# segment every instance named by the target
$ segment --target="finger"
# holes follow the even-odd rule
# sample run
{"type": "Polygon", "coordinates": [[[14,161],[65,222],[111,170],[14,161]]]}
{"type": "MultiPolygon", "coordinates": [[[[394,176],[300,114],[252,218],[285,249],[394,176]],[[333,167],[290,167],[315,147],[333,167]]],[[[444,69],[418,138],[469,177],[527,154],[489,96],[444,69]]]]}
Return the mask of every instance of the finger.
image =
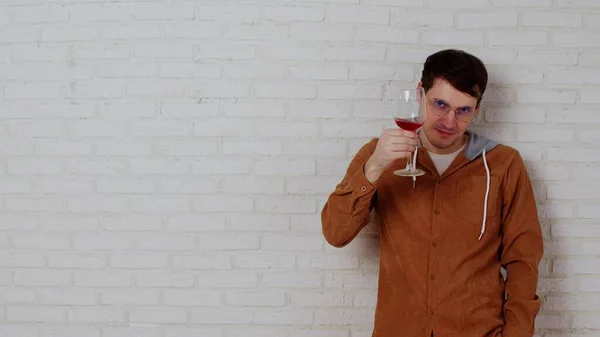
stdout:
{"type": "Polygon", "coordinates": [[[412,131],[408,131],[401,129],[390,129],[386,130],[386,133],[391,136],[401,136],[409,138],[417,138],[417,134],[416,133],[412,131]]]}
{"type": "Polygon", "coordinates": [[[390,137],[388,141],[389,141],[390,144],[407,144],[411,145],[416,146],[418,145],[418,141],[416,138],[402,137],[390,137]]]}
{"type": "Polygon", "coordinates": [[[387,149],[392,152],[413,152],[416,150],[416,146],[409,144],[391,144],[387,149]]]}

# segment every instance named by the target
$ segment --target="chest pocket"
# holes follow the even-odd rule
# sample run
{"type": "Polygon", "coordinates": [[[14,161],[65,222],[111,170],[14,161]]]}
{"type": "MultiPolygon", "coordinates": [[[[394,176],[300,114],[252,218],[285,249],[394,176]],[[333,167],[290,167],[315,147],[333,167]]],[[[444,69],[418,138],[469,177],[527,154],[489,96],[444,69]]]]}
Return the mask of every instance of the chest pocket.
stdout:
{"type": "MultiPolygon", "coordinates": [[[[484,208],[487,183],[487,176],[474,176],[458,181],[456,187],[455,208],[457,216],[475,225],[481,225],[484,217],[484,208]]],[[[487,203],[486,223],[490,223],[499,216],[501,207],[501,202],[499,190],[499,179],[494,176],[490,176],[490,186],[487,203]]]]}

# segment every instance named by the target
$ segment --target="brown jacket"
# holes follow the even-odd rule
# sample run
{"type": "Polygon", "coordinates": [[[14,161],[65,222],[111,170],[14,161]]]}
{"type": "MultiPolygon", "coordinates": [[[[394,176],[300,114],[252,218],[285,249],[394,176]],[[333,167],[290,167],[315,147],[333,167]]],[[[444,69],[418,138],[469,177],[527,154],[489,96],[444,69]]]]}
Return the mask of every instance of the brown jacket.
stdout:
{"type": "Polygon", "coordinates": [[[426,175],[417,178],[414,190],[412,178],[395,176],[391,172],[406,165],[405,160],[399,160],[372,186],[365,177],[363,167],[375,149],[378,140],[374,139],[363,146],[351,162],[344,178],[329,197],[322,211],[322,223],[323,233],[328,243],[336,247],[343,247],[353,240],[370,219],[370,210],[377,212],[380,247],[379,286],[375,316],[374,337],[427,337],[433,334],[437,337],[528,337],[534,335],[534,321],[542,303],[536,293],[538,278],[538,266],[543,254],[543,240],[531,183],[522,159],[516,150],[496,143],[469,131],[469,140],[466,148],[440,177],[426,150],[420,147],[417,159],[418,166],[426,171],[426,175]],[[506,268],[507,280],[502,277],[501,267],[506,268]]]}

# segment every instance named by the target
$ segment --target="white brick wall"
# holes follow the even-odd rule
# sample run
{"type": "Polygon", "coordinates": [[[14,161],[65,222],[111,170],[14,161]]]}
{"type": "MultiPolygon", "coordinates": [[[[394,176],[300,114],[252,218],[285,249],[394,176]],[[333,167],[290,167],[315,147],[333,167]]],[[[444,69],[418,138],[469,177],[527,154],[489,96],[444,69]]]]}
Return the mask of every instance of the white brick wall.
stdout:
{"type": "Polygon", "coordinates": [[[537,325],[539,337],[599,336],[600,332],[600,191],[600,136],[600,0],[394,0],[200,1],[0,0],[0,315],[0,335],[15,337],[190,337],[278,336],[287,337],[370,337],[375,301],[378,262],[376,236],[370,226],[355,242],[340,251],[327,245],[321,237],[319,212],[326,197],[344,173],[351,156],[366,141],[391,124],[381,100],[403,87],[416,85],[426,55],[446,47],[463,48],[478,55],[488,64],[491,76],[482,131],[522,151],[534,180],[547,244],[539,290],[545,301],[537,325]]]}

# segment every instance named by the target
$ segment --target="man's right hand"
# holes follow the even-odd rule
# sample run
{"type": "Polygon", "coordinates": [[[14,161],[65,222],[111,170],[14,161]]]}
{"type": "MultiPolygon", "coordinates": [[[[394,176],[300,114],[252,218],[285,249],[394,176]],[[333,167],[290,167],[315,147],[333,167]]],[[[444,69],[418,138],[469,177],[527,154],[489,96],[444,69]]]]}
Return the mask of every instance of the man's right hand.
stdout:
{"type": "Polygon", "coordinates": [[[367,162],[364,167],[364,173],[370,183],[374,183],[380,178],[382,174],[396,159],[407,158],[413,154],[418,144],[416,133],[399,129],[387,129],[382,132],[374,152],[367,162]]]}

